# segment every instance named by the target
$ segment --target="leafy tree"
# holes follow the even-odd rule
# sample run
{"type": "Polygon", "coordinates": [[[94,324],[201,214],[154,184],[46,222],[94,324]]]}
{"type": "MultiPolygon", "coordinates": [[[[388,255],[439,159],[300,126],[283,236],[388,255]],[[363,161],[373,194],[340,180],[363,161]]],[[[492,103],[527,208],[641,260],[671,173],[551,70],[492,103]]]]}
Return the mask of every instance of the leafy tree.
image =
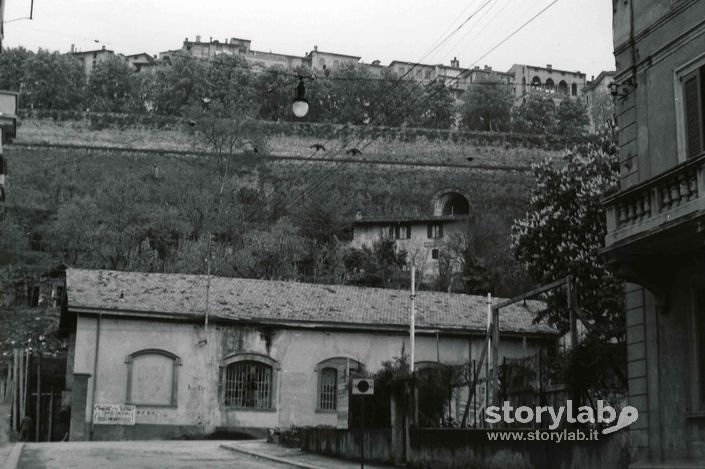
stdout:
{"type": "Polygon", "coordinates": [[[376,82],[376,93],[369,109],[370,118],[373,123],[386,126],[419,125],[421,121],[420,117],[423,113],[421,105],[426,102],[426,90],[420,83],[408,77],[397,75],[393,70],[383,69],[380,77],[376,82]]]}
{"type": "Polygon", "coordinates": [[[378,81],[374,80],[368,69],[360,64],[346,64],[330,73],[333,80],[332,97],[332,117],[339,123],[364,124],[370,121],[369,107],[378,96],[376,88],[378,81]]]}
{"type": "Polygon", "coordinates": [[[209,61],[205,69],[205,94],[201,99],[205,98],[213,105],[221,104],[220,115],[233,117],[242,114],[253,117],[258,114],[254,76],[247,61],[243,57],[227,55],[220,55],[209,61]]]}
{"type": "Polygon", "coordinates": [[[154,111],[159,114],[170,115],[184,115],[190,106],[209,96],[205,79],[208,66],[206,62],[189,57],[176,57],[171,65],[159,67],[154,71],[155,79],[150,93],[154,111]]]}
{"type": "Polygon", "coordinates": [[[587,132],[590,121],[586,108],[580,100],[565,99],[558,105],[557,113],[556,134],[565,136],[569,138],[581,137],[587,132]]]}
{"type": "MultiPolygon", "coordinates": [[[[619,168],[616,152],[604,152],[603,148],[614,149],[612,140],[603,138],[602,142],[586,145],[567,155],[564,162],[557,164],[548,161],[535,166],[536,184],[532,192],[529,210],[524,218],[517,220],[512,228],[512,246],[518,260],[522,262],[535,280],[542,285],[570,274],[574,280],[579,317],[587,329],[587,336],[572,348],[563,367],[563,376],[577,400],[584,396],[590,399],[624,391],[626,387],[625,368],[625,322],[623,304],[623,284],[611,274],[599,254],[606,232],[606,222],[601,200],[617,188],[619,168]]],[[[570,327],[565,294],[555,294],[548,298],[548,309],[540,314],[538,319],[547,319],[565,333],[570,327]]]]}
{"type": "MultiPolygon", "coordinates": [[[[577,291],[577,299],[588,328],[605,343],[613,339],[623,340],[624,322],[622,303],[622,284],[611,275],[599,253],[599,249],[604,246],[606,223],[601,198],[617,188],[619,163],[615,154],[605,153],[598,145],[590,144],[568,154],[560,165],[548,160],[534,167],[536,182],[530,200],[530,208],[525,217],[516,221],[512,228],[512,246],[517,259],[524,264],[531,276],[539,283],[545,284],[570,274],[574,279],[577,291]]],[[[551,307],[541,314],[540,319],[546,318],[566,332],[569,327],[564,295],[557,295],[551,302],[551,307]]]]}
{"type": "Polygon", "coordinates": [[[79,61],[73,57],[55,52],[51,53],[41,49],[35,54],[30,55],[24,63],[22,100],[25,106],[46,109],[59,109],[63,110],[80,109],[83,104],[85,79],[83,69],[79,61]]]}
{"type": "Polygon", "coordinates": [[[127,63],[119,57],[111,56],[107,59],[97,63],[93,69],[89,78],[87,90],[88,92],[90,109],[99,112],[125,112],[133,110],[134,97],[132,76],[134,73],[127,63]]]}
{"type": "Polygon", "coordinates": [[[454,99],[448,88],[443,82],[435,80],[424,86],[424,99],[420,114],[420,125],[426,128],[449,129],[454,121],[454,113],[453,111],[454,99]]]}
{"type": "MultiPolygon", "coordinates": [[[[20,91],[24,78],[24,68],[25,64],[34,53],[20,46],[16,48],[6,48],[0,55],[0,69],[2,72],[0,75],[0,89],[5,90],[20,91]]],[[[20,102],[21,106],[24,103],[20,102]]]]}
{"type": "Polygon", "coordinates": [[[511,89],[508,85],[498,82],[481,82],[471,84],[463,96],[463,103],[461,107],[462,125],[471,130],[492,131],[508,131],[510,127],[513,98],[511,89]]]}
{"type": "Polygon", "coordinates": [[[242,238],[241,246],[234,255],[233,268],[238,275],[248,278],[273,279],[296,279],[297,263],[305,254],[305,239],[301,237],[296,228],[288,219],[282,218],[269,227],[251,230],[245,233],[242,238]]]}
{"type": "MultiPolygon", "coordinates": [[[[284,67],[278,65],[269,68],[258,76],[254,85],[259,105],[258,118],[265,120],[277,121],[284,120],[291,120],[295,118],[291,110],[292,101],[294,94],[294,90],[297,83],[293,77],[293,73],[284,67]]],[[[310,91],[308,90],[308,94],[310,97],[310,91]]]]}
{"type": "Polygon", "coordinates": [[[351,248],[344,258],[344,264],[351,284],[372,287],[400,287],[400,272],[406,264],[406,251],[395,251],[395,240],[385,239],[380,239],[370,247],[363,245],[361,249],[351,248]]]}
{"type": "Polygon", "coordinates": [[[549,134],[554,131],[556,124],[556,106],[551,96],[536,92],[528,95],[520,106],[514,108],[512,112],[512,130],[516,132],[535,134],[549,134]]]}

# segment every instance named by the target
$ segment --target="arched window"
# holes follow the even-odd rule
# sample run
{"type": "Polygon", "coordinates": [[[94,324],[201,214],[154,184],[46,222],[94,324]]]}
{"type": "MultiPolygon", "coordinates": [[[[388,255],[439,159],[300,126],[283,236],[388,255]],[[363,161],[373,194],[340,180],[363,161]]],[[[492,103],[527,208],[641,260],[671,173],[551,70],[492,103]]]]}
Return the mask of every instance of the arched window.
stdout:
{"type": "Polygon", "coordinates": [[[561,80],[558,85],[558,92],[563,95],[568,95],[568,86],[565,80],[561,80]]]}
{"type": "Polygon", "coordinates": [[[552,92],[555,90],[555,86],[554,81],[550,78],[548,78],[545,83],[545,89],[550,92],[552,92]]]}
{"type": "Polygon", "coordinates": [[[531,82],[531,86],[534,87],[540,87],[542,84],[540,79],[538,76],[534,76],[531,82]]]}
{"type": "Polygon", "coordinates": [[[245,409],[270,410],[274,409],[275,369],[276,362],[270,358],[259,354],[252,353],[248,354],[239,354],[225,360],[224,375],[222,379],[222,400],[224,406],[245,409]]]}
{"type": "Polygon", "coordinates": [[[345,357],[335,357],[320,362],[316,367],[316,372],[318,376],[317,393],[317,400],[316,407],[318,412],[334,412],[338,410],[342,399],[344,407],[347,400],[347,390],[346,385],[349,378],[360,374],[363,370],[363,365],[356,360],[345,357]]]}
{"type": "Polygon", "coordinates": [[[153,406],[164,406],[177,407],[177,386],[178,380],[177,371],[182,362],[179,357],[168,351],[157,349],[146,349],[134,353],[128,356],[125,362],[128,368],[127,379],[126,404],[153,406]]]}
{"type": "Polygon", "coordinates": [[[571,86],[571,95],[573,96],[577,96],[577,84],[575,83],[574,82],[571,86]]]}
{"type": "Polygon", "coordinates": [[[319,375],[319,389],[318,394],[319,398],[318,405],[319,410],[337,410],[337,390],[338,374],[336,368],[327,367],[320,370],[319,375]]]}

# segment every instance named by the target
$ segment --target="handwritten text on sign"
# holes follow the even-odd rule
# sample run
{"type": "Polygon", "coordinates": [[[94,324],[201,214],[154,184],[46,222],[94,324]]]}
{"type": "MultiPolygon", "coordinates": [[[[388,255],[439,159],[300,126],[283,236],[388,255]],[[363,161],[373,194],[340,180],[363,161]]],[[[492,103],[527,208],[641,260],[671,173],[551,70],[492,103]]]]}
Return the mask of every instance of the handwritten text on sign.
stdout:
{"type": "Polygon", "coordinates": [[[136,406],[132,405],[116,405],[96,404],[94,407],[94,424],[101,424],[126,425],[135,425],[136,406]]]}

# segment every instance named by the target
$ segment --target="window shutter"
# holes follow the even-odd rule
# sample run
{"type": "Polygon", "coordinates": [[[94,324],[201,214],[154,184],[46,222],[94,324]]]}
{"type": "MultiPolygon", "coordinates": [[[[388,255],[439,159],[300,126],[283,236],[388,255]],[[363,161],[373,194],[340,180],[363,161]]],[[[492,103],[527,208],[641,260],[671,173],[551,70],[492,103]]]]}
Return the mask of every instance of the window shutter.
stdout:
{"type": "Polygon", "coordinates": [[[701,88],[700,83],[701,79],[700,70],[698,70],[684,78],[683,87],[683,98],[685,115],[686,139],[686,153],[688,159],[696,156],[702,152],[703,148],[703,125],[701,88]]]}
{"type": "Polygon", "coordinates": [[[439,238],[443,238],[443,224],[441,224],[443,223],[439,224],[439,238]]]}
{"type": "Polygon", "coordinates": [[[433,237],[433,226],[432,224],[428,224],[427,227],[427,236],[429,239],[433,237]]]}

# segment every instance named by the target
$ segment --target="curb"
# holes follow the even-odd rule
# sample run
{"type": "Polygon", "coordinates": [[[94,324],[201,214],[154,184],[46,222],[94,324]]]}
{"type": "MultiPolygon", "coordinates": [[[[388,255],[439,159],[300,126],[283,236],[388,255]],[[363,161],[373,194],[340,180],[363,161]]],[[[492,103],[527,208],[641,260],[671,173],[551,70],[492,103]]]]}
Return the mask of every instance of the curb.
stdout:
{"type": "Polygon", "coordinates": [[[15,469],[18,465],[22,450],[23,450],[24,443],[16,443],[13,447],[10,453],[4,461],[0,465],[0,469],[15,469]]]}
{"type": "Polygon", "coordinates": [[[230,451],[242,453],[260,458],[265,459],[284,464],[305,469],[329,469],[324,467],[293,461],[286,459],[238,447],[234,445],[230,446],[223,444],[219,447],[230,451]]]}

